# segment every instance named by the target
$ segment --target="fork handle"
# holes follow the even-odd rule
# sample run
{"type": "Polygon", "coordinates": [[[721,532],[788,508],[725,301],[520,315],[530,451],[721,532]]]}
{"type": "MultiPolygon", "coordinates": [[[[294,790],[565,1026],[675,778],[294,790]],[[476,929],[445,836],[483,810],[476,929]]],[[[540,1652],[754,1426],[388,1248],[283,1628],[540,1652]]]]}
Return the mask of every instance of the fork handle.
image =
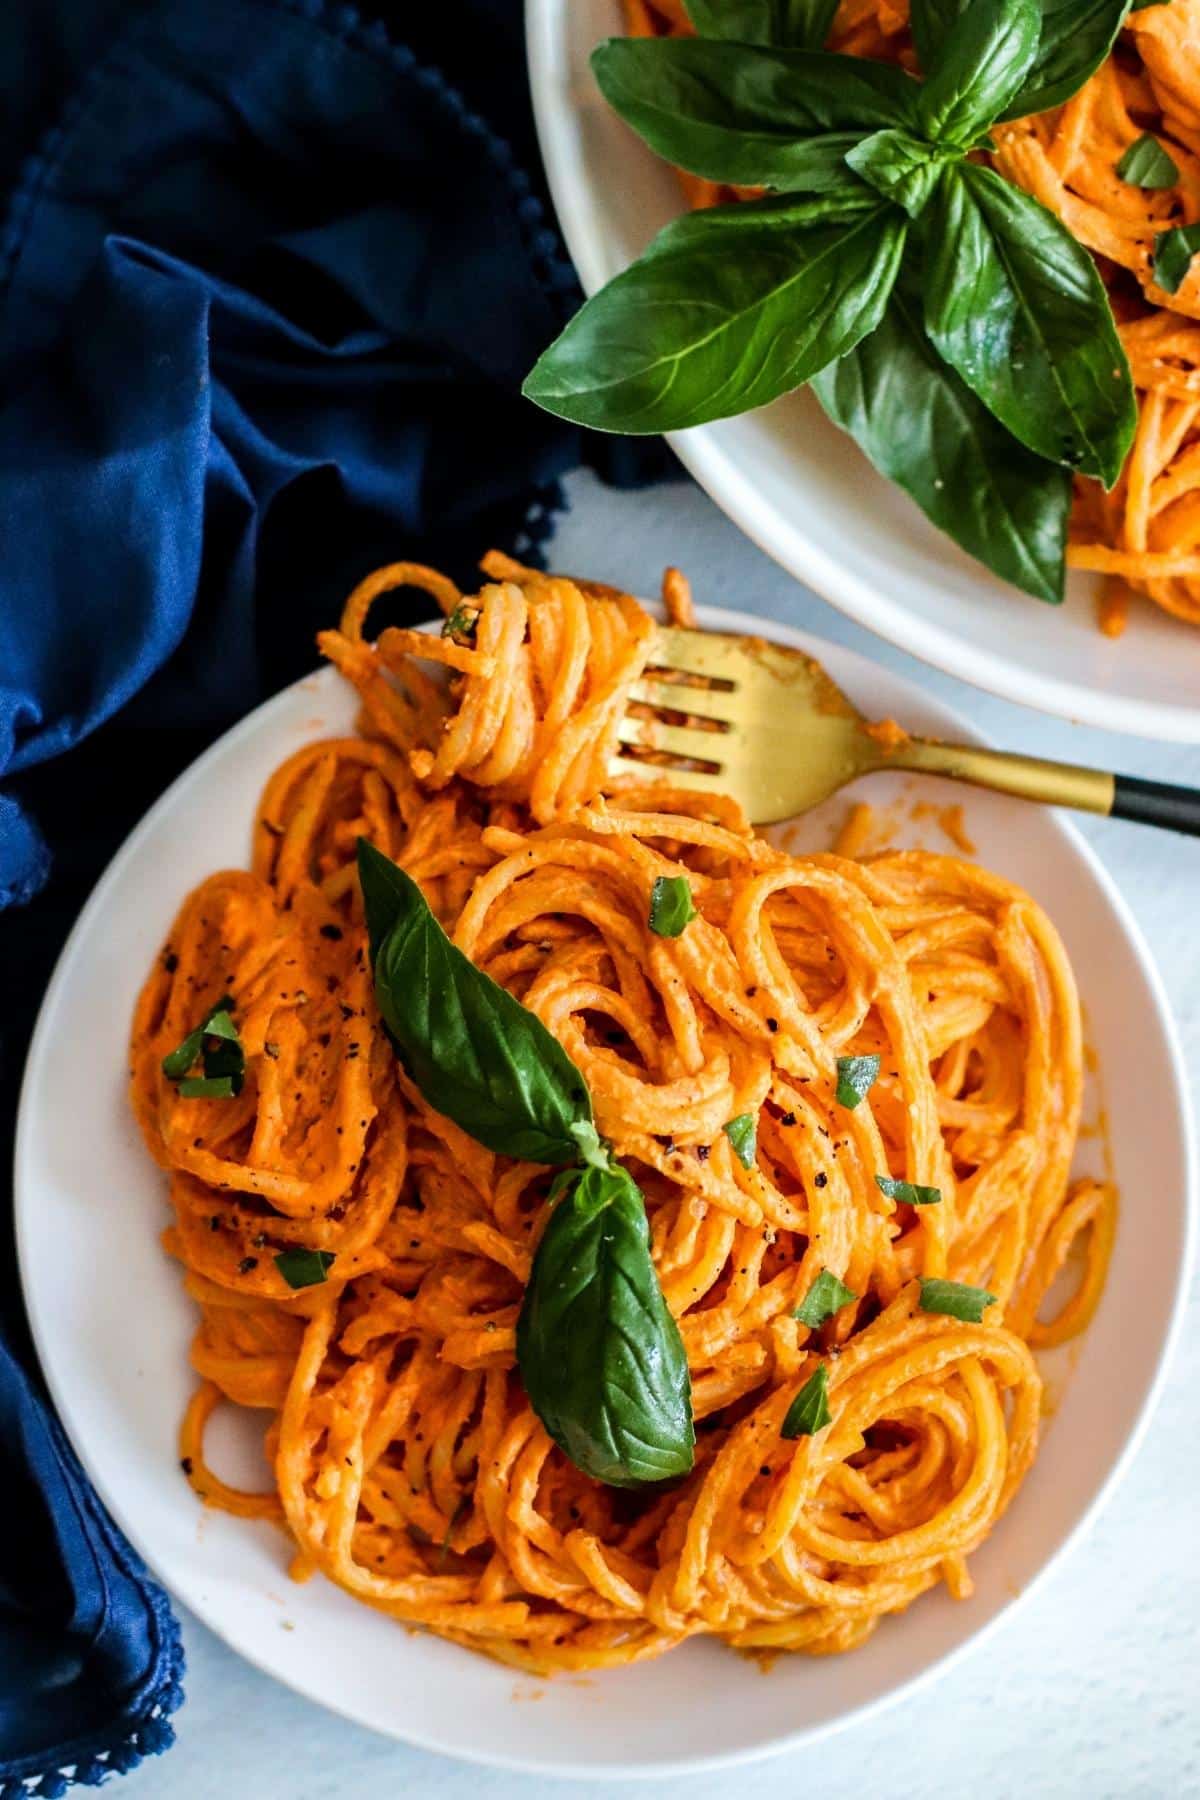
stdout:
{"type": "Polygon", "coordinates": [[[1117,775],[1113,777],[1114,791],[1110,813],[1112,817],[1153,825],[1191,835],[1200,835],[1200,790],[1128,776],[1117,775]]]}
{"type": "Polygon", "coordinates": [[[980,747],[913,738],[884,753],[877,766],[909,769],[935,774],[1041,802],[1153,825],[1192,835],[1200,835],[1200,790],[980,747]]]}

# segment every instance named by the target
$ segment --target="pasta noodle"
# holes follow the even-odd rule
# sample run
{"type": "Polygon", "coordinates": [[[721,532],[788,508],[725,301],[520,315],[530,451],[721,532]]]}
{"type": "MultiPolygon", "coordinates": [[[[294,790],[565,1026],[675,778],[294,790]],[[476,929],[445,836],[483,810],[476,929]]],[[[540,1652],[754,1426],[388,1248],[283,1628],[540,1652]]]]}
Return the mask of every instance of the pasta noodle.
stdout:
{"type": "MultiPolygon", "coordinates": [[[[164,1237],[200,1313],[192,1358],[200,1382],[181,1431],[183,1470],[208,1504],[282,1525],[301,1577],[317,1571],[392,1616],[534,1672],[593,1669],[652,1656],[700,1632],[747,1650],[845,1651],[936,1583],[969,1594],[968,1559],[1004,1512],[1036,1456],[1041,1388],[1033,1351],[1083,1327],[1099,1296],[1116,1212],[1112,1188],[1070,1178],[1082,1087],[1080,1016],[1071,972],[1055,930],[1027,894],[954,857],[893,850],[862,864],[837,854],[794,856],[755,836],[729,799],[672,789],[665,773],[610,783],[605,774],[626,692],[653,652],[652,622],[629,596],[492,558],[471,602],[431,571],[400,564],[364,582],[321,647],[361,697],[360,734],[302,745],[268,781],[255,822],[252,870],[215,872],[185,902],[139,998],[131,1040],[131,1100],[151,1152],[167,1173],[173,1220],[164,1237]],[[551,1442],[526,1401],[515,1366],[514,1330],[553,1171],[491,1154],[426,1104],[396,1059],[375,1009],[353,853],[361,833],[410,872],[460,949],[537,1013],[588,1079],[598,1125],[645,1193],[656,1270],[687,1350],[698,1436],[693,1473],[669,1487],[618,1491],[583,1476],[551,1442]],[[245,1088],[226,1098],[184,1097],[161,1062],[228,995],[246,1058],[245,1088]],[[219,1404],[267,1409],[273,1485],[258,1494],[232,1490],[207,1464],[204,1428],[219,1404]],[[363,631],[375,595],[401,583],[425,588],[474,640],[386,629],[374,644],[363,631]],[[687,872],[698,915],[675,939],[648,931],[648,894],[657,875],[687,872]],[[922,1276],[985,1285],[996,1298],[979,1325],[922,1309],[922,1276]],[[827,1367],[831,1426],[810,1437],[782,1438],[780,1424],[819,1356],[827,1367]],[[858,1297],[816,1329],[794,1316],[823,1269],[858,1297]],[[836,1100],[836,1060],[876,1053],[879,1079],[853,1111],[836,1100]],[[332,1257],[325,1280],[294,1290],[274,1260],[299,1249],[332,1257]],[[1047,1323],[1042,1302],[1074,1246],[1083,1263],[1072,1297],[1047,1323]],[[746,1111],[757,1117],[757,1161],[744,1168],[722,1127],[746,1111]],[[877,1175],[940,1187],[942,1203],[914,1206],[881,1191],[877,1175]]],[[[665,588],[675,617],[688,617],[687,585],[672,571],[665,588]]]]}
{"type": "MultiPolygon", "coordinates": [[[[1141,594],[1186,623],[1200,623],[1200,261],[1194,262],[1175,294],[1167,295],[1154,283],[1152,263],[1156,232],[1200,220],[1200,0],[1172,0],[1129,13],[1116,50],[1076,95],[1056,110],[994,128],[996,169],[1048,206],[1096,257],[1106,283],[1139,398],[1139,427],[1124,473],[1110,494],[1096,481],[1078,477],[1067,563],[1104,576],[1098,622],[1108,635],[1118,636],[1126,627],[1131,593],[1141,594]],[[1120,180],[1115,169],[1125,151],[1147,131],[1158,137],[1179,169],[1178,184],[1162,190],[1144,190],[1120,180]]],[[[908,28],[908,0],[842,0],[829,43],[833,50],[916,66],[908,28]]],[[[628,29],[637,36],[690,31],[681,0],[625,0],[628,29]]],[[[732,199],[741,192],[679,172],[689,203],[700,207],[732,199]]]]}

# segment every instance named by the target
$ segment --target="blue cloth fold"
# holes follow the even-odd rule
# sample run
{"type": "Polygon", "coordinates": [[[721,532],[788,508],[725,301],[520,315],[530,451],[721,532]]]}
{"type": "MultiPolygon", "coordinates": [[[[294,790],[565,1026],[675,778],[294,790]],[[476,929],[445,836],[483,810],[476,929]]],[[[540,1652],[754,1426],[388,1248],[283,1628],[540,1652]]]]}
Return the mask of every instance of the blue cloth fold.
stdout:
{"type": "MultiPolygon", "coordinates": [[[[10,0],[0,11],[0,187],[8,197],[0,233],[0,909],[0,1110],[0,1126],[11,1126],[18,1070],[40,993],[70,920],[106,858],[157,791],[219,730],[313,662],[312,639],[354,580],[377,562],[402,556],[435,562],[464,579],[492,542],[536,561],[562,501],[559,477],[584,460],[621,482],[655,478],[668,470],[662,449],[588,437],[521,401],[519,380],[580,298],[546,208],[524,79],[519,0],[462,0],[433,9],[377,0],[370,12],[309,0],[10,0]]],[[[0,1540],[0,1793],[60,1793],[67,1778],[94,1782],[170,1741],[169,1715],[181,1696],[182,1652],[168,1604],[92,1494],[36,1381],[7,1240],[0,1251],[0,1476],[19,1523],[0,1540]]]]}

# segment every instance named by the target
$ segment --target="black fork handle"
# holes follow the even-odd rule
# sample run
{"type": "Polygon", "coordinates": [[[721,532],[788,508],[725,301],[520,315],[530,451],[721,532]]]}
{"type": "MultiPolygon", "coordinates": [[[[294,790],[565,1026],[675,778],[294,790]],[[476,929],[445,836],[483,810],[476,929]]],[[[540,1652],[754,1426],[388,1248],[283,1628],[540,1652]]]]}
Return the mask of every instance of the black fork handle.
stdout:
{"type": "Polygon", "coordinates": [[[1110,817],[1152,825],[1182,833],[1200,836],[1200,789],[1116,774],[1110,817]]]}

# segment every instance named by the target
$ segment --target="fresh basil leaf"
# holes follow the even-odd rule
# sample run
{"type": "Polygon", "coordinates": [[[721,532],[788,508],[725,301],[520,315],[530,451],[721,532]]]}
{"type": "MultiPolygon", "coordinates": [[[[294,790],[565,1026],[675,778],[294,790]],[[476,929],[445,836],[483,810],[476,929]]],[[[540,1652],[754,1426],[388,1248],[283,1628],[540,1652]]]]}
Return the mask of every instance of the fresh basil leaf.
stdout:
{"type": "Polygon", "coordinates": [[[213,1099],[234,1097],[236,1092],[234,1078],[230,1075],[218,1076],[190,1077],[179,1081],[177,1092],[181,1098],[204,1098],[213,1099]]]}
{"type": "Polygon", "coordinates": [[[782,51],[689,38],[643,39],[617,38],[604,43],[592,55],[592,70],[608,103],[661,157],[711,180],[808,192],[847,187],[844,157],[866,130],[915,120],[918,85],[897,68],[850,57],[800,51],[782,51]]]}
{"type": "Polygon", "coordinates": [[[752,1113],[744,1113],[730,1120],[723,1128],[739,1161],[748,1170],[755,1166],[756,1156],[756,1135],[757,1121],[752,1113]]]}
{"type": "Polygon", "coordinates": [[[783,1439],[793,1439],[814,1434],[828,1425],[832,1417],[828,1404],[827,1365],[819,1363],[815,1372],[805,1383],[793,1400],[782,1423],[780,1434],[783,1439]]]}
{"type": "Polygon", "coordinates": [[[1041,11],[1037,0],[970,0],[939,44],[919,99],[920,124],[925,136],[938,143],[968,147],[989,127],[1019,89],[1034,59],[1041,29],[1041,11]]]}
{"type": "Polygon", "coordinates": [[[489,1149],[520,1159],[549,1164],[569,1163],[598,1150],[590,1098],[582,1075],[538,1017],[475,966],[445,935],[413,879],[362,838],[358,839],[358,866],[371,944],[376,999],[383,1019],[412,1077],[428,1103],[489,1149]]]}
{"type": "Polygon", "coordinates": [[[922,70],[927,73],[933,68],[944,40],[964,9],[967,0],[911,0],[910,21],[914,41],[922,70]]]}
{"type": "Polygon", "coordinates": [[[891,1178],[876,1174],[875,1178],[877,1185],[886,1196],[898,1202],[915,1206],[940,1204],[943,1197],[940,1188],[910,1183],[905,1180],[891,1178]]]}
{"type": "Polygon", "coordinates": [[[1128,147],[1116,165],[1116,173],[1121,180],[1134,187],[1144,190],[1169,189],[1178,183],[1180,174],[1177,164],[1155,136],[1150,133],[1144,133],[1128,147]]]}
{"type": "Polygon", "coordinates": [[[852,435],[877,470],[907,492],[935,526],[1006,581],[1045,602],[1060,603],[1063,597],[1067,525],[1072,497],[1070,474],[1023,449],[934,350],[922,325],[919,272],[904,274],[891,296],[879,326],[851,352],[815,378],[811,386],[830,418],[852,435]]]}
{"type": "Polygon", "coordinates": [[[837,1076],[836,1101],[842,1106],[851,1110],[857,1107],[877,1079],[881,1063],[880,1055],[874,1053],[867,1055],[842,1057],[837,1060],[837,1076]]]}
{"type": "Polygon", "coordinates": [[[632,1487],[685,1475],[694,1463],[694,1436],[688,1363],[678,1328],[665,1302],[652,1258],[644,1202],[636,1185],[622,1168],[589,1168],[559,1180],[559,1195],[538,1247],[516,1327],[517,1359],[528,1400],[550,1436],[580,1471],[612,1486],[632,1487]]]}
{"type": "Polygon", "coordinates": [[[1106,59],[1115,43],[1128,7],[1128,0],[1041,0],[1042,23],[1036,54],[1022,84],[1000,116],[1002,120],[1021,118],[1044,111],[1061,104],[1075,94],[1106,59]]]}
{"type": "Polygon", "coordinates": [[[858,1297],[828,1269],[822,1269],[814,1281],[801,1305],[795,1309],[792,1316],[799,1322],[812,1329],[818,1328],[828,1319],[858,1297]]]}
{"type": "Polygon", "coordinates": [[[1200,223],[1160,232],[1156,237],[1153,271],[1156,284],[1167,293],[1175,294],[1188,273],[1193,256],[1200,250],[1200,223]]]}
{"type": "Polygon", "coordinates": [[[686,10],[696,30],[702,37],[734,40],[748,44],[819,49],[827,38],[837,7],[837,0],[685,0],[686,10]]]}
{"type": "Polygon", "coordinates": [[[697,916],[693,902],[690,884],[685,875],[674,877],[657,876],[652,885],[648,919],[649,929],[657,935],[665,937],[678,937],[690,921],[697,916]]]}
{"type": "Polygon", "coordinates": [[[922,1278],[920,1284],[920,1306],[923,1311],[948,1315],[965,1322],[981,1323],[985,1309],[996,1302],[996,1297],[984,1289],[939,1278],[922,1278]]]}
{"type": "Polygon", "coordinates": [[[1103,285],[1090,254],[1043,204],[986,168],[964,163],[943,173],[929,221],[925,284],[925,324],[934,346],[1016,438],[1040,456],[1114,485],[1127,454],[1138,420],[1130,372],[1103,285]]]}
{"type": "Polygon", "coordinates": [[[291,1248],[276,1255],[273,1260],[278,1271],[288,1285],[295,1290],[326,1282],[328,1270],[336,1259],[336,1253],[300,1248],[291,1248]]]}
{"type": "Polygon", "coordinates": [[[872,330],[882,313],[904,246],[908,222],[855,179],[853,191],[805,199],[777,198],[698,211],[669,224],[642,258],[588,301],[539,360],[523,387],[524,394],[553,414],[602,429],[640,434],[676,430],[757,407],[802,384],[872,330]]]}
{"type": "Polygon", "coordinates": [[[923,139],[903,130],[886,128],[863,139],[845,153],[845,162],[862,178],[886,198],[900,205],[913,218],[918,217],[929,201],[946,161],[945,154],[923,139]]]}

